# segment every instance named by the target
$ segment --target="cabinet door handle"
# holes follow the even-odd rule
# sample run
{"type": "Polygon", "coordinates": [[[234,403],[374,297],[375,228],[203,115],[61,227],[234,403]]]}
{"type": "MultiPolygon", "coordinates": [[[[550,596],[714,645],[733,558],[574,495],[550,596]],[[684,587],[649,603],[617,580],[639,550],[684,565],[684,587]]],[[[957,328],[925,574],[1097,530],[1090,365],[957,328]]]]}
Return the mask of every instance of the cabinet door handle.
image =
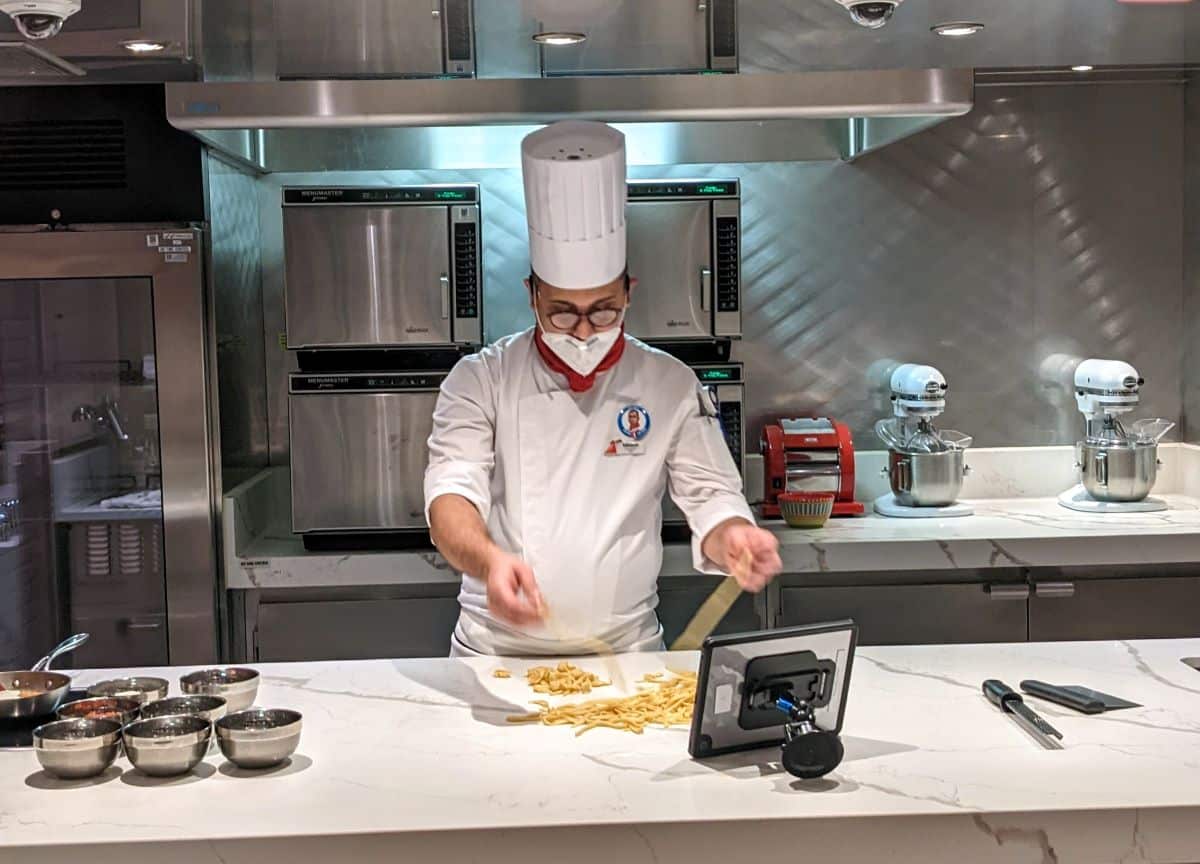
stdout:
{"type": "Polygon", "coordinates": [[[1075,596],[1076,587],[1073,582],[1044,582],[1035,585],[1035,595],[1040,598],[1064,598],[1075,596]]]}
{"type": "Polygon", "coordinates": [[[148,622],[137,622],[127,619],[122,622],[126,630],[135,631],[149,631],[162,629],[162,621],[148,622]]]}
{"type": "Polygon", "coordinates": [[[987,592],[991,599],[1012,601],[1028,599],[1030,591],[1028,584],[991,584],[987,586],[987,592]]]}

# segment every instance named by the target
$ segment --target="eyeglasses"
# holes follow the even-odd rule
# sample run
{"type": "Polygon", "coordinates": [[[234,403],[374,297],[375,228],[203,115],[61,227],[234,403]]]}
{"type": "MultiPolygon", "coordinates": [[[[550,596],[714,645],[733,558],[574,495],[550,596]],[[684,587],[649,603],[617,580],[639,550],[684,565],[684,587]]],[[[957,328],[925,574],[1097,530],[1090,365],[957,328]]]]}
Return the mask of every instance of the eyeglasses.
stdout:
{"type": "MultiPolygon", "coordinates": [[[[609,328],[617,324],[621,317],[623,309],[611,308],[592,309],[585,313],[564,310],[551,313],[547,318],[550,324],[559,331],[568,332],[575,329],[584,317],[592,327],[601,330],[609,328]]],[[[536,276],[531,274],[530,279],[535,291],[539,290],[536,276]]],[[[627,274],[625,280],[625,291],[628,298],[629,286],[629,279],[627,274]]]]}

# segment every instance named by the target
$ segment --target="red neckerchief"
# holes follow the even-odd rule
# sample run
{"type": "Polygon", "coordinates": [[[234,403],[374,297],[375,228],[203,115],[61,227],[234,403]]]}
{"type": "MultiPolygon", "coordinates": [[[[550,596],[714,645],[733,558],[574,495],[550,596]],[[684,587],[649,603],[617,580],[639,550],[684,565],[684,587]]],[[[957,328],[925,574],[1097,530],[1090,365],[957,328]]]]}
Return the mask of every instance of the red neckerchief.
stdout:
{"type": "Polygon", "coordinates": [[[626,341],[622,326],[621,338],[616,341],[605,356],[593,371],[587,375],[581,375],[569,366],[549,348],[543,339],[540,328],[535,328],[534,342],[543,361],[550,370],[566,377],[571,391],[578,393],[590,390],[598,374],[611,368],[618,362],[624,351],[626,341]]]}

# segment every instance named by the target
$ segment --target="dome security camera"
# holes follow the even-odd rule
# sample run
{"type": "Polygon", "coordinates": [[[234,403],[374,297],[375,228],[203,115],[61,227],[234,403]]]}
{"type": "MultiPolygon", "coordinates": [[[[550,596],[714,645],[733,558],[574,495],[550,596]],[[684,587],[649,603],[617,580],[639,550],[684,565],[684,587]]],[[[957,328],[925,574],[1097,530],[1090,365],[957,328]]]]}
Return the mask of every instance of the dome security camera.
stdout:
{"type": "Polygon", "coordinates": [[[58,34],[67,18],[81,10],[82,0],[0,0],[0,12],[8,15],[12,18],[19,33],[27,39],[34,40],[48,39],[58,34]]]}
{"type": "Polygon", "coordinates": [[[857,24],[865,28],[876,29],[884,27],[891,19],[896,9],[903,0],[836,0],[839,4],[847,9],[852,20],[857,24]]]}

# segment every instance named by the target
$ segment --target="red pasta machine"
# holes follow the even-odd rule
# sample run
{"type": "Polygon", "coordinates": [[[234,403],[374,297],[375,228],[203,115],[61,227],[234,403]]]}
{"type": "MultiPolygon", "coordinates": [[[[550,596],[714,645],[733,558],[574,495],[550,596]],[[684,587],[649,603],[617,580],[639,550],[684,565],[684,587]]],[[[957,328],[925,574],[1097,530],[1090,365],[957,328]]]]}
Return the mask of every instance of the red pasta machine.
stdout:
{"type": "Polygon", "coordinates": [[[833,516],[859,515],[864,513],[864,505],[854,499],[855,473],[854,446],[849,428],[843,423],[827,418],[782,419],[763,428],[761,439],[761,453],[764,463],[763,516],[776,519],[781,516],[777,497],[784,492],[836,492],[833,516]]]}

